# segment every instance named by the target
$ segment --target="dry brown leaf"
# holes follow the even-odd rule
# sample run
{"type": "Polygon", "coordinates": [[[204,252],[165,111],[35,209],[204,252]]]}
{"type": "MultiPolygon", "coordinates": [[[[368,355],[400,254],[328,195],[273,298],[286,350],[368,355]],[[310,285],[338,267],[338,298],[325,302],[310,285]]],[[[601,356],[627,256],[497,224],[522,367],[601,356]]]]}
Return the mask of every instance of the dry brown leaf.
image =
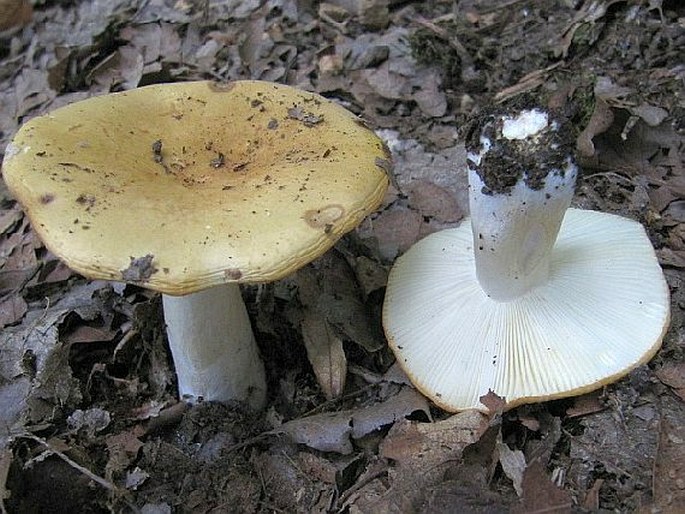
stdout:
{"type": "Polygon", "coordinates": [[[409,204],[423,216],[434,218],[438,221],[447,223],[459,221],[464,215],[458,205],[455,197],[443,188],[431,182],[423,180],[419,180],[414,183],[409,191],[409,204]]]}
{"type": "Polygon", "coordinates": [[[599,496],[600,490],[604,482],[604,479],[597,479],[593,484],[591,488],[587,491],[584,499],[582,505],[582,507],[588,511],[593,512],[597,512],[600,507],[599,500],[599,496]]]}
{"type": "Polygon", "coordinates": [[[599,397],[601,393],[596,391],[573,398],[573,405],[566,410],[566,415],[571,418],[583,416],[604,410],[606,408],[606,404],[601,403],[599,397]]]}
{"type": "Polygon", "coordinates": [[[373,432],[396,422],[417,411],[422,411],[426,416],[430,416],[429,406],[424,398],[412,389],[406,388],[396,395],[383,402],[359,409],[339,412],[321,414],[295,419],[283,424],[271,433],[276,434],[288,434],[297,444],[303,444],[318,451],[334,452],[346,455],[351,453],[353,449],[351,438],[359,439],[373,432]]]}
{"type": "Polygon", "coordinates": [[[386,286],[387,283],[388,271],[387,267],[382,265],[376,261],[365,256],[356,256],[352,255],[351,258],[357,280],[366,298],[372,293],[386,286]]]}
{"type": "Polygon", "coordinates": [[[63,341],[70,344],[77,343],[107,342],[113,340],[119,332],[110,330],[105,327],[90,326],[86,324],[75,326],[74,330],[66,334],[62,338],[63,341]]]}
{"type": "Polygon", "coordinates": [[[512,513],[517,514],[539,514],[546,513],[563,514],[572,512],[572,501],[570,492],[556,486],[549,477],[545,468],[545,465],[537,459],[529,464],[524,474],[522,484],[523,495],[521,501],[512,509],[512,513]]]}
{"type": "Polygon", "coordinates": [[[671,388],[681,399],[685,401],[685,362],[671,362],[664,365],[662,368],[655,372],[655,374],[660,381],[671,388]]]}
{"type": "Polygon", "coordinates": [[[7,480],[13,459],[13,452],[8,448],[2,448],[0,456],[0,510],[3,514],[7,513],[4,503],[6,499],[10,498],[11,492],[7,488],[7,480]]]}
{"type": "Polygon", "coordinates": [[[482,404],[487,407],[492,417],[498,414],[501,414],[506,406],[506,398],[501,397],[491,390],[489,390],[487,394],[480,397],[479,399],[482,404]]]}
{"type": "Polygon", "coordinates": [[[278,434],[287,434],[294,442],[322,452],[333,452],[345,455],[352,454],[353,448],[350,438],[351,434],[351,411],[346,411],[337,413],[325,413],[292,420],[285,423],[272,432],[278,434]]]}
{"type": "Polygon", "coordinates": [[[327,321],[318,313],[306,310],[301,324],[303,341],[306,349],[308,358],[318,382],[325,396],[329,400],[339,397],[344,389],[347,371],[347,361],[341,339],[336,336],[333,329],[327,321]]]}
{"type": "Polygon", "coordinates": [[[382,257],[389,260],[393,260],[397,255],[402,253],[415,243],[419,238],[422,222],[422,217],[418,212],[403,206],[394,206],[389,209],[384,211],[374,220],[373,229],[373,233],[378,241],[378,246],[382,257]]]}
{"type": "Polygon", "coordinates": [[[8,30],[26,25],[31,21],[33,10],[31,2],[27,0],[0,0],[0,31],[8,30]]]}
{"type": "Polygon", "coordinates": [[[0,211],[0,234],[4,234],[14,227],[16,226],[17,222],[23,218],[23,211],[16,204],[14,208],[0,211]]]}
{"type": "Polygon", "coordinates": [[[64,281],[75,275],[74,271],[61,261],[57,259],[43,261],[43,266],[36,281],[38,283],[48,283],[50,284],[64,281]]]}
{"type": "Polygon", "coordinates": [[[4,328],[6,326],[14,324],[21,320],[28,310],[28,306],[23,297],[17,294],[14,294],[0,300],[0,328],[4,328]]]}
{"type": "Polygon", "coordinates": [[[144,433],[144,429],[138,425],[129,430],[117,433],[106,438],[106,442],[108,455],[108,460],[105,466],[105,477],[109,480],[115,478],[126,469],[137,458],[138,452],[145,444],[139,439],[144,433]]]}
{"type": "Polygon", "coordinates": [[[659,126],[668,116],[668,111],[660,107],[651,105],[646,103],[643,103],[635,107],[628,107],[629,111],[634,115],[640,117],[648,125],[652,127],[659,126]]]}
{"type": "Polygon", "coordinates": [[[86,410],[76,409],[67,419],[67,425],[69,429],[75,432],[84,429],[91,437],[97,432],[104,430],[111,423],[111,414],[107,411],[98,407],[94,407],[86,410]]]}
{"type": "Polygon", "coordinates": [[[328,252],[312,265],[299,270],[295,276],[295,280],[298,286],[298,296],[303,307],[292,315],[294,322],[300,323],[303,315],[300,310],[307,311],[326,320],[329,328],[335,329],[335,336],[356,343],[369,352],[379,351],[385,344],[380,331],[373,322],[369,310],[361,298],[354,271],[339,252],[328,252]]]}
{"type": "Polygon", "coordinates": [[[526,469],[526,458],[521,450],[511,450],[508,445],[502,442],[498,442],[496,449],[499,461],[503,471],[508,478],[512,481],[515,491],[520,498],[523,494],[523,480],[526,469]]]}
{"type": "Polygon", "coordinates": [[[576,147],[580,156],[588,158],[594,156],[595,152],[595,146],[592,139],[597,135],[604,133],[612,124],[614,120],[614,116],[612,110],[604,100],[595,96],[595,103],[593,112],[587,124],[579,134],[576,141],[576,147]]]}
{"type": "MultiPolygon", "coordinates": [[[[654,466],[653,487],[654,502],[659,512],[670,513],[685,512],[685,427],[674,422],[675,416],[671,419],[666,415],[662,420],[659,431],[659,442],[654,466]]],[[[683,408],[681,403],[680,409],[682,413],[683,408]]]]}
{"type": "MultiPolygon", "coordinates": [[[[261,479],[264,483],[266,496],[275,504],[269,509],[281,512],[307,512],[311,513],[326,512],[329,510],[319,509],[317,505],[322,498],[329,505],[335,493],[335,477],[337,469],[331,462],[320,457],[304,452],[299,452],[293,455],[281,450],[277,450],[271,453],[263,453],[257,456],[254,461],[258,468],[261,479]]],[[[232,510],[245,510],[245,506],[241,505],[232,510]]]]}
{"type": "Polygon", "coordinates": [[[430,419],[430,408],[425,397],[413,388],[402,388],[400,392],[387,400],[376,404],[370,407],[359,409],[354,412],[352,416],[352,438],[359,439],[383,427],[402,420],[407,416],[413,413],[421,412],[430,419]]]}
{"type": "Polygon", "coordinates": [[[8,256],[3,265],[3,271],[10,270],[23,270],[30,269],[36,266],[38,262],[36,258],[33,236],[31,232],[24,233],[16,232],[3,242],[1,246],[2,250],[10,250],[4,254],[8,256]]]}
{"type": "Polygon", "coordinates": [[[86,79],[95,91],[107,92],[114,88],[131,89],[136,87],[141,81],[145,71],[143,57],[139,50],[132,46],[128,45],[118,49],[98,65],[87,75],[86,79]]]}
{"type": "MultiPolygon", "coordinates": [[[[569,50],[574,40],[574,36],[579,29],[584,26],[586,27],[591,26],[604,17],[609,7],[621,0],[605,0],[597,1],[585,2],[577,13],[569,26],[562,33],[558,46],[555,50],[558,55],[564,58],[568,55],[569,50]]],[[[593,40],[587,43],[594,43],[593,40]]],[[[586,34],[585,38],[589,37],[586,34]]]]}
{"type": "Polygon", "coordinates": [[[540,429],[540,421],[536,417],[523,414],[518,416],[518,421],[525,427],[529,430],[537,433],[540,429]]]}
{"type": "Polygon", "coordinates": [[[685,268],[685,250],[673,250],[669,248],[662,248],[657,250],[657,254],[659,261],[662,266],[668,266],[676,268],[685,268]]]}
{"type": "Polygon", "coordinates": [[[487,417],[475,411],[467,411],[435,423],[421,423],[403,420],[395,424],[381,443],[380,452],[381,456],[396,461],[388,469],[381,468],[382,477],[371,480],[349,497],[344,504],[348,508],[350,513],[382,513],[427,512],[424,507],[428,496],[444,479],[446,471],[457,466],[464,448],[478,440],[487,427],[487,417]]]}
{"type": "Polygon", "coordinates": [[[381,455],[409,466],[421,463],[428,466],[458,458],[465,447],[477,441],[482,433],[487,429],[487,417],[478,411],[465,411],[438,422],[432,423],[422,423],[404,420],[394,425],[381,445],[381,455]]]}

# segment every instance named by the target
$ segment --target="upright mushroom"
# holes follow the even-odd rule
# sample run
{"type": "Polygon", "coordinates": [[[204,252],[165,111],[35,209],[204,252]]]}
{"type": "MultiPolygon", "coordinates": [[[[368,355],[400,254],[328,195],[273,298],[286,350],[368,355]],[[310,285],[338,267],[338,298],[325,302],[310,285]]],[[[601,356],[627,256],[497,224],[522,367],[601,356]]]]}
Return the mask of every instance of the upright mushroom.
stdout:
{"type": "Polygon", "coordinates": [[[177,373],[180,396],[188,400],[246,401],[256,409],[264,403],[266,389],[264,371],[238,284],[278,280],[319,256],[379,205],[387,187],[387,151],[380,140],[351,113],[320,96],[286,86],[257,81],[240,81],[231,83],[195,82],[158,85],[97,97],[64,107],[25,123],[6,150],[3,172],[8,187],[23,205],[35,229],[48,248],[71,267],[87,277],[128,282],[162,292],[169,341],[177,373]]]}
{"type": "Polygon", "coordinates": [[[457,227],[425,237],[398,259],[390,273],[382,320],[391,348],[416,387],[449,412],[469,409],[488,410],[479,399],[491,391],[504,398],[508,406],[584,393],[615,380],[652,357],[660,345],[669,321],[669,291],[654,251],[641,224],[615,215],[569,208],[578,169],[572,160],[564,124],[544,110],[532,108],[514,111],[496,111],[483,116],[467,139],[470,218],[457,227]]]}

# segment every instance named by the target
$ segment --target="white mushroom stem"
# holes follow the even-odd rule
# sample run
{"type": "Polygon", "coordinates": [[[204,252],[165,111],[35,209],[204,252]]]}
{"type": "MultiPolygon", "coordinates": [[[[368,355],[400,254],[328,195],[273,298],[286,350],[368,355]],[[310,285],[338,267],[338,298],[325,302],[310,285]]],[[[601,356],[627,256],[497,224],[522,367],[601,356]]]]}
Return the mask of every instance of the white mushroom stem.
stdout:
{"type": "Polygon", "coordinates": [[[163,295],[164,314],[167,327],[167,335],[177,374],[179,394],[182,399],[191,403],[201,400],[226,402],[243,401],[256,410],[262,408],[265,402],[266,386],[264,368],[252,330],[246,308],[238,284],[226,284],[188,295],[179,297],[163,295]]]}
{"type": "MultiPolygon", "coordinates": [[[[497,301],[510,301],[545,283],[548,278],[551,253],[565,213],[572,199],[577,172],[577,168],[569,157],[563,169],[550,168],[540,187],[534,188],[529,185],[524,174],[511,189],[504,192],[494,191],[485,184],[478,171],[481,161],[491,149],[492,143],[484,136],[481,140],[481,151],[477,154],[469,153],[469,198],[477,278],[482,288],[489,297],[497,301]]],[[[544,131],[556,130],[548,120],[546,113],[535,111],[525,111],[517,118],[505,120],[499,137],[512,140],[527,140],[531,144],[522,143],[521,150],[535,150],[535,136],[544,131]]]]}

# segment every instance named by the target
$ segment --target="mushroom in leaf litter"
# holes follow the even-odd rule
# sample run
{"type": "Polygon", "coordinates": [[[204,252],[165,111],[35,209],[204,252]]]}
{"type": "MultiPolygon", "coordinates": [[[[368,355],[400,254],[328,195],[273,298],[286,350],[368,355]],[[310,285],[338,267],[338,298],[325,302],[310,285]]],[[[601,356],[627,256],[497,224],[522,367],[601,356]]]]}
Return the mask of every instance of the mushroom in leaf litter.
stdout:
{"type": "Polygon", "coordinates": [[[390,273],[382,319],[389,342],[399,362],[417,388],[445,410],[456,411],[470,409],[489,410],[479,399],[491,391],[504,399],[508,408],[520,404],[581,394],[616,380],[652,357],[660,345],[669,323],[669,290],[646,232],[639,223],[614,215],[570,208],[577,172],[566,142],[565,126],[541,109],[527,109],[484,114],[467,137],[470,218],[454,229],[443,230],[421,240],[398,259],[390,273]]]}
{"type": "Polygon", "coordinates": [[[8,146],[3,167],[4,179],[29,216],[33,227],[49,249],[75,270],[88,277],[133,283],[162,293],[169,340],[178,378],[180,396],[188,400],[245,401],[257,409],[264,403],[266,388],[264,371],[238,284],[278,280],[319,256],[379,205],[388,186],[388,153],[382,142],[350,112],[318,95],[277,84],[258,81],[240,81],[224,84],[203,81],[157,85],[93,98],[63,107],[25,123],[8,146]]]}

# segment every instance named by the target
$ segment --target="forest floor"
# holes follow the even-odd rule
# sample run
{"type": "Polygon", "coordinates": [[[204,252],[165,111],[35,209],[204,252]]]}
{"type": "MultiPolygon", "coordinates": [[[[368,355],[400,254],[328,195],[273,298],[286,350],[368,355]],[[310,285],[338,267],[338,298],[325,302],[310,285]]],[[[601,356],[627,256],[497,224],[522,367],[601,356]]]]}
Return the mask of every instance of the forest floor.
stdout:
{"type": "Polygon", "coordinates": [[[0,185],[0,498],[9,513],[140,512],[147,514],[245,512],[445,513],[450,512],[685,512],[685,96],[685,4],[667,0],[465,0],[461,1],[335,0],[38,0],[0,2],[14,16],[0,14],[0,149],[4,149],[19,126],[32,117],[91,96],[160,82],[254,78],[295,85],[333,99],[363,118],[387,143],[394,159],[394,181],[380,209],[321,258],[281,282],[243,288],[268,375],[269,395],[266,411],[253,415],[237,405],[201,404],[190,409],[176,400],[174,371],[167,349],[159,295],[132,285],[90,281],[72,272],[44,247],[4,185],[0,185]],[[473,412],[447,414],[419,394],[397,367],[383,335],[380,314],[388,272],[395,258],[426,234],[459,224],[467,212],[464,145],[459,130],[474,113],[522,94],[535,94],[542,105],[562,106],[573,121],[581,170],[573,205],[629,217],[645,225],[671,290],[671,326],[656,357],[618,382],[583,396],[523,406],[488,416],[473,412]],[[330,338],[301,329],[307,318],[323,319],[330,338]]]}

